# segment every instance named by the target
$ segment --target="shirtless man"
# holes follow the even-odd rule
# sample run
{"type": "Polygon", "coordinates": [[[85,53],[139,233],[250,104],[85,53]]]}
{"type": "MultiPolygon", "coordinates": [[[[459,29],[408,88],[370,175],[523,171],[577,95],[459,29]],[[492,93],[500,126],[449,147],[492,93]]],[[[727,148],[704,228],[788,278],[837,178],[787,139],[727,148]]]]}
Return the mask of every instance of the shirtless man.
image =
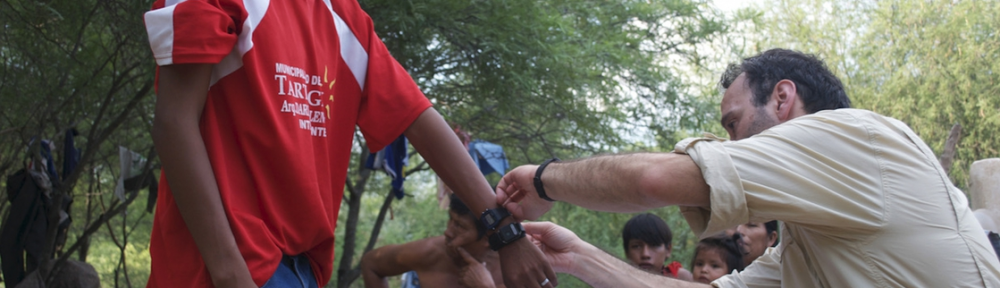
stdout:
{"type": "Polygon", "coordinates": [[[387,245],[366,253],[361,262],[362,275],[366,287],[389,287],[386,277],[403,274],[408,271],[416,271],[422,287],[504,287],[498,254],[490,250],[488,241],[469,208],[452,193],[450,201],[449,220],[444,235],[432,237],[397,245],[387,245]]]}

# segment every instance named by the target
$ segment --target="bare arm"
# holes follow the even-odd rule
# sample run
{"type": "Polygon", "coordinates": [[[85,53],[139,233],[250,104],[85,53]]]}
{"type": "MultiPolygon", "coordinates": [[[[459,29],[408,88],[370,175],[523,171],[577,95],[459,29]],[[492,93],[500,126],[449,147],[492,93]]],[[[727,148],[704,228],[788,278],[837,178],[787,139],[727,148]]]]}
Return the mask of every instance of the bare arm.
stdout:
{"type": "Polygon", "coordinates": [[[557,200],[569,202],[590,209],[618,212],[637,212],[669,205],[690,206],[709,206],[709,187],[705,182],[700,169],[689,156],[675,153],[635,153],[626,154],[597,156],[564,163],[552,163],[543,171],[542,181],[549,197],[557,200]]]}
{"type": "Polygon", "coordinates": [[[535,222],[531,223],[524,223],[524,228],[533,241],[544,253],[557,271],[574,275],[593,287],[711,287],[704,284],[683,281],[649,273],[638,269],[582,240],[570,230],[549,222],[535,222]]]}
{"type": "Polygon", "coordinates": [[[479,214],[487,209],[497,207],[493,193],[490,186],[459,140],[440,114],[433,108],[429,108],[418,117],[405,132],[405,135],[414,147],[441,178],[472,211],[478,219],[479,214]]]}
{"type": "Polygon", "coordinates": [[[573,274],[593,287],[669,287],[675,288],[688,287],[712,287],[706,284],[684,281],[650,273],[640,270],[588,243],[575,252],[580,256],[576,268],[577,273],[573,274]]]}
{"type": "MultiPolygon", "coordinates": [[[[543,171],[541,178],[546,194],[550,198],[594,210],[613,212],[637,212],[670,205],[709,207],[709,187],[705,182],[700,169],[689,156],[675,153],[636,153],[631,154],[605,155],[565,162],[555,162],[548,165],[543,171]]],[[[532,181],[539,166],[525,165],[516,168],[507,174],[498,185],[497,202],[512,200],[505,207],[520,219],[536,219],[549,210],[551,203],[540,198],[532,181]]]]}
{"type": "MultiPolygon", "coordinates": [[[[436,110],[430,107],[420,115],[404,133],[414,147],[441,178],[472,211],[477,216],[487,209],[498,207],[495,196],[484,177],[452,130],[436,110]]],[[[548,278],[554,287],[558,282],[554,273],[539,251],[528,241],[518,240],[505,246],[499,250],[500,259],[506,286],[515,287],[540,287],[539,283],[548,278]]],[[[508,217],[500,223],[505,225],[514,221],[513,217],[508,217]]]]}
{"type": "Polygon", "coordinates": [[[412,270],[432,264],[427,261],[433,262],[433,257],[425,257],[440,248],[433,245],[434,239],[444,237],[442,236],[434,237],[398,245],[388,245],[370,251],[363,256],[360,263],[362,276],[365,287],[370,288],[379,288],[388,287],[388,282],[385,277],[399,275],[412,270]]]}
{"type": "Polygon", "coordinates": [[[165,172],[169,178],[169,184],[178,208],[201,254],[215,287],[257,287],[238,248],[223,207],[217,184],[199,128],[199,122],[206,100],[212,64],[179,64],[161,67],[153,130],[153,140],[165,172]]]}

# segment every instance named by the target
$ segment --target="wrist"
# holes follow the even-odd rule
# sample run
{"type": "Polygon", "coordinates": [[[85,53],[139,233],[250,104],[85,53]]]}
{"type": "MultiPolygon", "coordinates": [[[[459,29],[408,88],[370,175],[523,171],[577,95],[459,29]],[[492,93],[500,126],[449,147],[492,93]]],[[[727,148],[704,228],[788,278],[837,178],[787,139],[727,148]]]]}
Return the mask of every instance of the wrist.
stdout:
{"type": "Polygon", "coordinates": [[[498,251],[507,246],[525,237],[526,233],[525,231],[519,222],[514,222],[500,226],[494,233],[488,236],[488,240],[491,250],[498,251]]]}
{"type": "Polygon", "coordinates": [[[542,180],[542,176],[544,171],[551,163],[560,161],[558,158],[552,158],[543,162],[537,167],[533,180],[534,187],[540,198],[551,202],[556,201],[549,197],[547,192],[545,189],[544,184],[542,180]]]}
{"type": "Polygon", "coordinates": [[[572,275],[579,278],[587,283],[594,283],[592,277],[600,275],[599,271],[604,271],[603,268],[606,264],[599,256],[611,256],[597,247],[586,242],[580,241],[581,245],[575,245],[570,249],[571,261],[569,261],[569,266],[563,268],[567,271],[558,271],[558,272],[572,275]]]}

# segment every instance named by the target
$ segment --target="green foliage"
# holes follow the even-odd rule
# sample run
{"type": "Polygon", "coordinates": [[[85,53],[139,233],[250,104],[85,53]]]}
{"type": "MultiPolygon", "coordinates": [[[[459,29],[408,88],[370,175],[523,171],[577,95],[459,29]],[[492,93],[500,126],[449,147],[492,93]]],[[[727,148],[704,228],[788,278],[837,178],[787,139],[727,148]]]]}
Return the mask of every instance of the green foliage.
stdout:
{"type": "Polygon", "coordinates": [[[668,56],[695,58],[694,45],[721,31],[722,23],[704,14],[705,4],[686,0],[656,1],[457,1],[443,0],[412,2],[372,0],[362,2],[393,55],[408,69],[427,95],[450,121],[461,125],[475,137],[503,145],[515,163],[536,163],[551,156],[576,157],[620,148],[630,142],[623,139],[624,131],[640,128],[673,131],[680,128],[681,119],[702,116],[682,103],[681,90],[685,87],[663,62],[668,56]]]}
{"type": "Polygon", "coordinates": [[[964,127],[950,174],[952,181],[959,187],[967,187],[968,169],[975,160],[1000,156],[1000,143],[994,135],[1000,130],[1000,93],[997,58],[1000,54],[1000,21],[995,16],[1000,10],[1000,3],[993,1],[932,1],[910,0],[880,1],[784,1],[768,10],[759,31],[761,47],[786,47],[818,54],[844,82],[855,107],[874,111],[900,120],[908,124],[936,153],[940,154],[951,126],[957,122],[964,127]]]}
{"type": "MultiPolygon", "coordinates": [[[[61,177],[52,195],[65,195],[74,200],[69,211],[73,221],[64,244],[55,251],[56,256],[62,255],[79,240],[87,226],[101,227],[90,237],[92,245],[80,245],[95,254],[89,260],[99,272],[104,286],[142,286],[148,276],[148,240],[151,217],[144,212],[145,193],[138,198],[140,204],[128,207],[126,216],[115,213],[108,224],[95,223],[99,215],[125,205],[112,194],[118,175],[118,146],[125,146],[144,155],[152,155],[152,143],[148,134],[152,112],[152,93],[155,66],[152,61],[140,15],[150,7],[148,2],[119,0],[45,1],[10,0],[0,2],[0,85],[0,172],[3,178],[24,167],[30,157],[26,151],[33,139],[51,139],[56,145],[53,155],[61,177]],[[62,174],[62,145],[64,130],[75,127],[81,134],[74,139],[82,154],[76,173],[62,174]]],[[[9,208],[5,192],[0,197],[0,214],[5,216],[9,208]]]]}

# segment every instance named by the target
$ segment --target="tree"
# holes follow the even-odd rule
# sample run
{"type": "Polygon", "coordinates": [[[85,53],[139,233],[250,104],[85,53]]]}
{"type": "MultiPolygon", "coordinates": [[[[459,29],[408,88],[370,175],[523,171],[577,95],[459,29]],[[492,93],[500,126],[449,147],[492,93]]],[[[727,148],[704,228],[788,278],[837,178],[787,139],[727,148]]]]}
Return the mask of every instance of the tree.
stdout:
{"type": "Polygon", "coordinates": [[[991,60],[1000,55],[1000,36],[995,33],[1000,23],[993,15],[1000,11],[1000,4],[989,1],[930,1],[908,0],[882,1],[815,1],[783,1],[779,13],[773,9],[766,12],[759,31],[761,47],[789,47],[820,55],[844,82],[855,107],[870,110],[901,120],[909,125],[937,154],[941,154],[950,128],[957,123],[962,125],[962,133],[950,171],[951,180],[959,187],[967,186],[967,169],[974,160],[1000,156],[996,134],[1000,129],[1000,102],[997,70],[1000,66],[991,60]]]}
{"type": "MultiPolygon", "coordinates": [[[[480,138],[504,146],[513,165],[533,163],[555,156],[572,158],[610,151],[621,151],[633,147],[649,147],[653,144],[635,144],[625,131],[640,129],[662,134],[697,128],[694,119],[705,116],[690,105],[700,101],[684,94],[685,86],[666,64],[670,55],[690,62],[700,57],[694,51],[696,45],[722,30],[722,23],[707,13],[704,3],[688,1],[633,1],[615,2],[593,1],[463,1],[440,0],[417,2],[374,0],[361,2],[393,56],[408,70],[445,118],[480,138]]],[[[361,196],[371,176],[365,170],[352,170],[348,182],[344,248],[338,250],[338,286],[345,287],[357,278],[355,256],[366,251],[355,251],[362,204],[361,196]]]]}
{"type": "MultiPolygon", "coordinates": [[[[110,219],[119,215],[139,195],[133,194],[123,202],[112,196],[104,183],[116,179],[118,145],[125,146],[152,156],[152,145],[148,135],[152,107],[153,69],[141,19],[137,15],[148,9],[148,4],[137,1],[31,1],[8,0],[0,2],[0,56],[3,66],[0,77],[0,175],[7,176],[30,161],[37,161],[40,139],[51,139],[56,144],[56,164],[61,168],[64,131],[75,127],[81,134],[75,141],[82,151],[77,169],[61,175],[53,184],[52,207],[60,207],[62,203],[72,201],[71,214],[76,220],[69,232],[55,231],[59,209],[51,209],[44,259],[58,257],[59,261],[48,260],[39,268],[43,276],[51,279],[50,271],[54,271],[75,251],[81,251],[79,259],[85,259],[90,237],[110,219]],[[66,245],[57,240],[68,234],[72,245],[66,245]],[[104,187],[104,191],[92,191],[96,187],[104,187]]],[[[5,193],[0,199],[4,217],[9,212],[5,193]]],[[[149,171],[156,164],[152,160],[145,170],[149,171]]]]}

